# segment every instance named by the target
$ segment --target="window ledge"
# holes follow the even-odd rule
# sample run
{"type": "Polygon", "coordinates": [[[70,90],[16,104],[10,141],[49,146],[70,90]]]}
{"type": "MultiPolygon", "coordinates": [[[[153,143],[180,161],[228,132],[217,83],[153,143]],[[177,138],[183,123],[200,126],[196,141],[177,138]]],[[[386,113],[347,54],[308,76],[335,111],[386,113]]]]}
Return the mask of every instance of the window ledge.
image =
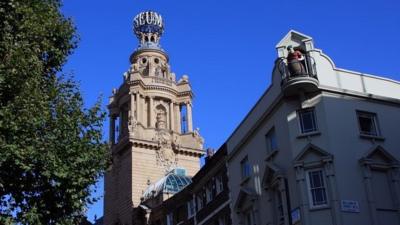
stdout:
{"type": "Polygon", "coordinates": [[[370,135],[364,134],[360,134],[360,138],[369,139],[371,139],[379,141],[384,141],[385,139],[384,137],[380,136],[370,135]]]}
{"type": "Polygon", "coordinates": [[[313,136],[317,136],[321,135],[321,132],[317,131],[312,131],[314,132],[303,133],[297,136],[298,139],[311,137],[313,136]]]}
{"type": "Polygon", "coordinates": [[[323,205],[321,206],[313,206],[315,207],[311,206],[309,210],[310,211],[314,211],[323,210],[330,209],[330,206],[328,205],[323,205]]]}
{"type": "Polygon", "coordinates": [[[279,150],[277,149],[273,150],[272,152],[268,153],[265,159],[265,161],[269,161],[270,160],[277,154],[279,150]]]}
{"type": "Polygon", "coordinates": [[[248,177],[243,178],[240,184],[242,186],[247,183],[250,179],[250,176],[246,176],[248,177]]]}

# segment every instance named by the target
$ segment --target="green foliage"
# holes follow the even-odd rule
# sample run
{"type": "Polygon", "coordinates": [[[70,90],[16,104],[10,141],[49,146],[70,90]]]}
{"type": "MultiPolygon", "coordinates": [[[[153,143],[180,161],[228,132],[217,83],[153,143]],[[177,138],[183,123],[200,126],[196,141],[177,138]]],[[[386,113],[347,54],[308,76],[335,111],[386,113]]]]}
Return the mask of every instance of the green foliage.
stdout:
{"type": "Polygon", "coordinates": [[[66,60],[76,46],[77,37],[73,23],[60,13],[60,2],[56,0],[1,0],[0,5],[0,224],[77,224],[84,213],[85,206],[95,200],[90,198],[90,188],[104,172],[108,162],[106,146],[102,141],[102,126],[105,116],[99,101],[91,108],[85,110],[77,82],[59,75],[66,60]]]}

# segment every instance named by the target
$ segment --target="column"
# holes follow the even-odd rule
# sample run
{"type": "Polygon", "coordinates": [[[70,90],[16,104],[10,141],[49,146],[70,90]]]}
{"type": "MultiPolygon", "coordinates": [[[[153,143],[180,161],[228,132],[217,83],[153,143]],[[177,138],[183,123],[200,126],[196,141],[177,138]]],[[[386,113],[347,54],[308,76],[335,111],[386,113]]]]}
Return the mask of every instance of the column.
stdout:
{"type": "Polygon", "coordinates": [[[135,95],[136,95],[136,120],[141,123],[141,115],[140,100],[140,95],[138,91],[135,95]]]}
{"type": "Polygon", "coordinates": [[[276,191],[280,192],[281,202],[282,202],[282,206],[284,221],[284,225],[289,225],[289,217],[292,216],[287,213],[289,213],[288,210],[290,210],[287,203],[288,201],[287,196],[288,198],[287,194],[285,182],[285,178],[279,178],[278,183],[278,190],[276,191]]]}
{"type": "Polygon", "coordinates": [[[115,117],[112,115],[110,115],[110,121],[109,136],[109,141],[111,145],[114,145],[115,143],[115,117]]]}
{"type": "Polygon", "coordinates": [[[175,111],[176,121],[176,125],[175,130],[179,133],[181,133],[181,117],[180,104],[178,103],[176,104],[175,105],[175,111]]]}
{"type": "Polygon", "coordinates": [[[371,171],[368,165],[363,165],[364,184],[366,189],[367,195],[367,199],[370,212],[370,217],[371,225],[375,225],[379,223],[378,222],[376,211],[376,205],[374,197],[371,179],[372,178],[371,171]]]}
{"type": "Polygon", "coordinates": [[[135,118],[135,98],[134,93],[131,93],[130,95],[131,99],[130,108],[130,123],[132,123],[135,118]]]}
{"type": "Polygon", "coordinates": [[[141,113],[140,111],[141,118],[140,116],[143,126],[146,122],[146,117],[144,116],[148,116],[144,114],[145,110],[144,111],[144,107],[146,107],[146,100],[145,96],[143,96],[140,98],[140,102],[141,108],[140,107],[141,113]]]}
{"type": "Polygon", "coordinates": [[[172,130],[174,130],[174,122],[175,124],[174,117],[174,102],[173,104],[172,99],[169,106],[170,120],[170,130],[174,131],[172,130]]]}
{"type": "Polygon", "coordinates": [[[150,96],[149,101],[149,120],[150,126],[148,127],[155,127],[154,115],[152,114],[154,114],[154,110],[153,105],[154,97],[152,96],[150,96]]]}
{"type": "Polygon", "coordinates": [[[331,192],[330,200],[331,202],[331,210],[333,219],[333,223],[334,225],[338,225],[342,224],[341,210],[340,201],[338,194],[338,192],[336,186],[335,176],[332,161],[330,160],[325,164],[325,168],[327,179],[328,180],[331,192]]]}
{"type": "Polygon", "coordinates": [[[186,103],[187,119],[187,130],[188,128],[187,132],[193,132],[192,116],[192,110],[190,102],[186,103]]]}
{"type": "MultiPolygon", "coordinates": [[[[394,168],[390,169],[390,176],[392,183],[391,182],[391,187],[394,193],[395,202],[395,206],[399,211],[400,209],[400,186],[399,173],[398,168],[394,168]]],[[[400,217],[400,214],[399,215],[400,217]]]]}
{"type": "Polygon", "coordinates": [[[305,179],[305,173],[304,168],[299,166],[295,166],[296,174],[296,180],[298,189],[299,197],[301,203],[300,207],[301,213],[301,224],[310,224],[309,211],[308,193],[307,186],[305,179]]]}

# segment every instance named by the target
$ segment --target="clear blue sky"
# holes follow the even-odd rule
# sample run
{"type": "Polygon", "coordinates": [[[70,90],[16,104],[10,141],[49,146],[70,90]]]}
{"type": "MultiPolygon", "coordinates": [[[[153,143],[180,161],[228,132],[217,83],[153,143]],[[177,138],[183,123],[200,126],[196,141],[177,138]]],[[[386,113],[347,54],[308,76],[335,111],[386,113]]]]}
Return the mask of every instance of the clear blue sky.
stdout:
{"type": "MultiPolygon", "coordinates": [[[[171,67],[178,77],[188,73],[195,93],[194,106],[194,126],[199,128],[206,141],[204,146],[217,148],[223,143],[248,112],[269,85],[273,63],[276,57],[275,45],[291,28],[313,37],[316,48],[321,49],[332,58],[338,67],[400,80],[400,0],[369,0],[325,1],[317,0],[277,1],[255,0],[239,1],[229,0],[173,1],[161,0],[96,0],[74,1],[64,1],[63,12],[75,22],[81,39],[78,47],[65,67],[65,72],[73,72],[81,84],[81,89],[88,105],[93,104],[101,93],[105,107],[113,87],[118,87],[122,81],[122,75],[129,67],[128,58],[137,46],[137,41],[132,32],[132,19],[138,13],[144,10],[154,10],[162,14],[166,25],[161,44],[169,54],[171,67]]],[[[103,215],[102,200],[88,209],[89,220],[93,220],[94,214],[103,215]]],[[[101,180],[97,189],[97,195],[102,195],[103,185],[101,180]]],[[[107,124],[105,124],[105,137],[107,137],[107,124]]]]}

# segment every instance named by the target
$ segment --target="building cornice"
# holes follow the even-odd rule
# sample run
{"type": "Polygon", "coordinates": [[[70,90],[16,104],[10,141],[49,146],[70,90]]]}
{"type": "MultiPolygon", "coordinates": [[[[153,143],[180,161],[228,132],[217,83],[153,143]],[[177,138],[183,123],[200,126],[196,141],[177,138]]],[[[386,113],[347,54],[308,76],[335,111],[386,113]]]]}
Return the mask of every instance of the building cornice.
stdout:
{"type": "MultiPolygon", "coordinates": [[[[127,149],[127,145],[128,146],[138,147],[150,150],[159,150],[160,148],[159,144],[155,141],[151,141],[143,139],[133,138],[126,136],[120,139],[119,142],[111,147],[113,155],[114,154],[123,154],[123,151],[127,149]]],[[[178,148],[173,151],[177,153],[177,154],[184,155],[199,157],[199,158],[203,156],[204,155],[204,151],[203,150],[191,148],[183,146],[179,146],[178,148]]]]}
{"type": "Polygon", "coordinates": [[[133,81],[127,81],[127,85],[132,86],[139,86],[144,90],[154,90],[167,92],[174,95],[175,96],[180,97],[184,97],[188,96],[193,97],[193,95],[192,91],[188,91],[180,92],[173,88],[168,87],[159,85],[147,85],[141,80],[135,80],[133,81]]]}
{"type": "Polygon", "coordinates": [[[393,98],[366,93],[360,92],[344,89],[337,88],[328,86],[320,85],[319,88],[322,92],[326,92],[331,93],[353,97],[371,100],[372,101],[376,101],[381,102],[388,103],[392,105],[400,106],[400,99],[393,98]]]}

